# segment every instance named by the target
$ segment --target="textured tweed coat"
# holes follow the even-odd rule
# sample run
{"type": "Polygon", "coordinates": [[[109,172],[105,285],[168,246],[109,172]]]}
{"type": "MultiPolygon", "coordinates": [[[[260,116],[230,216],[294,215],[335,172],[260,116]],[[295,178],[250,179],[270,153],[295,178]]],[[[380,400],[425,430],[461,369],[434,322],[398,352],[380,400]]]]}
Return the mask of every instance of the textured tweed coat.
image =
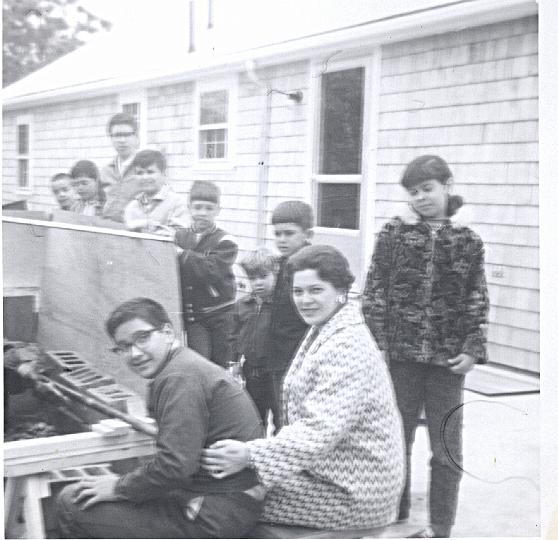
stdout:
{"type": "Polygon", "coordinates": [[[321,328],[312,327],[303,341],[284,380],[283,399],[285,426],[274,438],[254,440],[248,443],[255,468],[262,483],[268,488],[263,519],[272,522],[323,528],[335,528],[381,526],[393,521],[404,481],[404,455],[401,425],[387,368],[357,306],[350,302],[340,310],[321,328]]]}
{"type": "Polygon", "coordinates": [[[469,354],[479,363],[486,363],[486,328],[489,304],[484,269],[484,246],[479,236],[455,217],[449,218],[437,231],[411,213],[390,220],[379,232],[363,294],[362,307],[367,322],[380,348],[388,352],[390,361],[409,361],[447,366],[448,359],[463,353],[469,354]]]}

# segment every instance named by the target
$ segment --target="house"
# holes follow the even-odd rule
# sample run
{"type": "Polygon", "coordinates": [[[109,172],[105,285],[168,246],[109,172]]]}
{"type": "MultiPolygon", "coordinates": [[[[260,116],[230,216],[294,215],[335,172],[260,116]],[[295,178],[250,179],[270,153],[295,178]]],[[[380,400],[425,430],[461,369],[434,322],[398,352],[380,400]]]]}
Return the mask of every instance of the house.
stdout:
{"type": "Polygon", "coordinates": [[[295,198],[312,202],[317,214],[316,240],[338,246],[349,258],[361,287],[379,226],[405,207],[405,197],[398,181],[405,164],[422,153],[443,155],[454,172],[457,193],[464,195],[472,224],[487,246],[486,267],[491,302],[489,336],[491,362],[535,373],[539,372],[538,107],[538,7],[535,0],[392,1],[311,1],[195,0],[183,6],[189,11],[191,32],[170,44],[164,39],[142,43],[99,39],[4,90],[3,125],[3,189],[6,202],[26,198],[31,209],[49,209],[53,204],[48,185],[49,177],[82,157],[105,163],[113,154],[104,129],[109,115],[123,109],[137,115],[140,124],[142,145],[165,150],[174,187],[185,194],[194,179],[215,179],[223,191],[221,221],[237,237],[244,250],[271,240],[270,213],[280,201],[295,198]]]}

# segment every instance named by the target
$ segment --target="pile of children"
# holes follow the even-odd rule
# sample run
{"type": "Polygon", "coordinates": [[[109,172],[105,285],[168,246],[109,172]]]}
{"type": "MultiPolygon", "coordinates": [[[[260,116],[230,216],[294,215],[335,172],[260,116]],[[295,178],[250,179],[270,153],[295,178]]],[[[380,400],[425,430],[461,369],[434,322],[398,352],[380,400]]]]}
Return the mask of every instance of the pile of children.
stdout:
{"type": "MultiPolygon", "coordinates": [[[[418,533],[419,537],[449,536],[455,517],[462,460],[462,420],[458,408],[463,400],[463,376],[477,363],[486,362],[485,326],[487,321],[488,300],[485,280],[483,241],[470,229],[453,219],[463,200],[450,194],[453,176],[445,161],[436,156],[422,156],[409,163],[401,181],[409,196],[410,215],[393,219],[379,233],[362,300],[364,317],[389,365],[404,426],[407,454],[408,477],[398,516],[404,521],[409,515],[410,458],[415,429],[425,406],[433,457],[431,461],[430,528],[418,533]],[[444,434],[441,429],[448,410],[458,410],[444,434]]],[[[251,286],[251,294],[237,300],[233,270],[238,251],[236,239],[214,224],[220,210],[220,191],[212,181],[195,181],[185,202],[165,182],[166,162],[161,152],[146,150],[137,153],[132,164],[143,189],[125,208],[125,222],[129,229],[173,236],[177,246],[183,301],[183,319],[189,347],[222,366],[241,362],[247,388],[265,424],[274,419],[267,432],[281,428],[281,382],[308,327],[297,312],[292,301],[288,259],[312,240],[313,209],[302,201],[284,201],[273,210],[272,219],[278,258],[262,247],[240,260],[251,286]]],[[[78,161],[67,178],[56,174],[51,185],[61,207],[68,208],[70,183],[81,198],[70,209],[89,215],[97,213],[103,202],[98,171],[92,162],[78,161]]]]}

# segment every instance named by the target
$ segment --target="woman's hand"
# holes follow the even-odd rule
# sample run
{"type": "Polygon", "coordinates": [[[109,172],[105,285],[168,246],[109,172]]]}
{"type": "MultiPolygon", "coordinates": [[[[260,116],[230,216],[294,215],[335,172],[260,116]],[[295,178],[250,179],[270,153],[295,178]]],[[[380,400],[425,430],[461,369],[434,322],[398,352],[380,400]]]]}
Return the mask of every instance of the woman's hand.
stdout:
{"type": "Polygon", "coordinates": [[[459,374],[465,374],[471,370],[475,364],[475,359],[471,356],[465,353],[461,353],[456,357],[448,360],[449,365],[449,369],[454,373],[459,374]]]}
{"type": "Polygon", "coordinates": [[[247,444],[243,442],[234,440],[221,440],[213,444],[208,448],[203,450],[201,460],[201,467],[205,470],[213,477],[217,479],[222,479],[239,472],[248,466],[250,461],[250,453],[247,444]]]}

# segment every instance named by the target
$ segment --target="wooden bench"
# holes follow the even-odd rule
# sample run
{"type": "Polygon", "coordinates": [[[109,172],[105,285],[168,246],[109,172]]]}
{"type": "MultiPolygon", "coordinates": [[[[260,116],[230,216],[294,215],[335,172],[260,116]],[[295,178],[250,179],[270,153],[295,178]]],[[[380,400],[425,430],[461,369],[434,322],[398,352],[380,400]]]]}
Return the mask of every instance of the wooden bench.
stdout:
{"type": "Polygon", "coordinates": [[[387,527],[382,527],[358,529],[318,529],[305,527],[263,523],[259,523],[249,534],[246,538],[255,539],[295,539],[299,538],[318,539],[348,539],[371,538],[380,537],[387,527]]]}

